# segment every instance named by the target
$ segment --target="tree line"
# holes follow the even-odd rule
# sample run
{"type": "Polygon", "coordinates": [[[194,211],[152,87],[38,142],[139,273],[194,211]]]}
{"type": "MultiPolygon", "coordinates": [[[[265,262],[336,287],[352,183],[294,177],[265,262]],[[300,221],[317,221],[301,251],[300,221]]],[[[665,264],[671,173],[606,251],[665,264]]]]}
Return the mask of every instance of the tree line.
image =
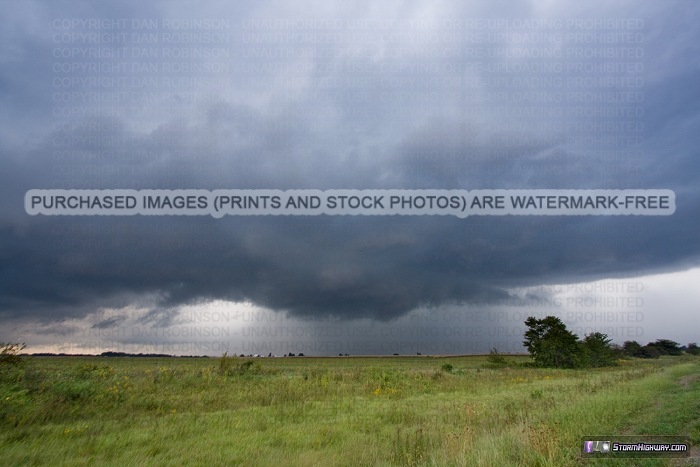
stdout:
{"type": "Polygon", "coordinates": [[[627,357],[648,358],[658,358],[663,355],[681,355],[685,353],[695,355],[700,355],[700,349],[696,343],[691,343],[686,346],[682,346],[678,343],[667,339],[661,339],[643,346],[635,341],[626,341],[623,345],[613,344],[610,338],[604,333],[596,332],[585,335],[583,340],[567,329],[565,324],[559,318],[552,316],[539,319],[532,317],[528,317],[525,322],[527,329],[523,343],[537,366],[557,368],[578,368],[611,366],[616,364],[618,359],[627,357]]]}

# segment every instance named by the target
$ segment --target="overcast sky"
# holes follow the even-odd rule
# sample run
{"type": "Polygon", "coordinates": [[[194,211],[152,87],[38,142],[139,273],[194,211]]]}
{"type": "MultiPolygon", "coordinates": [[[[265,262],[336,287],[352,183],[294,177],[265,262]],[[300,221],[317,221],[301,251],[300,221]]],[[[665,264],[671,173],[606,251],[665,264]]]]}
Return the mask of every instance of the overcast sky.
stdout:
{"type": "Polygon", "coordinates": [[[236,2],[134,2],[3,1],[0,38],[0,341],[27,341],[29,351],[100,352],[108,350],[181,354],[351,354],[480,353],[492,348],[520,352],[525,317],[558,315],[580,336],[600,329],[616,341],[670,338],[683,344],[700,341],[700,240],[700,29],[700,7],[695,1],[533,2],[236,2]],[[439,216],[188,217],[28,216],[23,207],[28,189],[671,189],[677,194],[673,216],[476,216],[463,219],[439,216]]]}

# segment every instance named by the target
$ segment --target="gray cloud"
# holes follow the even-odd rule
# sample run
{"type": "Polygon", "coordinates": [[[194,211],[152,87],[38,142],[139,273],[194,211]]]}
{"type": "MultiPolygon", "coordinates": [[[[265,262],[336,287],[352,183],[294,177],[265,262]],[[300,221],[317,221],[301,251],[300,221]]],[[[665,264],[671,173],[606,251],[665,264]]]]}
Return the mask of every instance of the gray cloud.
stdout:
{"type": "Polygon", "coordinates": [[[117,316],[105,319],[97,323],[93,324],[92,328],[99,329],[107,329],[111,328],[116,327],[123,323],[127,318],[127,317],[123,315],[121,316],[117,316]]]}
{"type": "MultiPolygon", "coordinates": [[[[179,306],[216,300],[247,301],[296,317],[391,320],[418,308],[473,304],[496,305],[512,299],[510,288],[686,269],[697,265],[700,257],[697,139],[698,124],[697,63],[684,54],[675,55],[667,72],[654,71],[655,63],[667,63],[666,41],[676,20],[650,3],[641,12],[621,11],[620,16],[643,16],[646,25],[645,67],[651,79],[644,89],[642,131],[634,145],[599,139],[600,131],[571,125],[592,120],[544,112],[555,104],[538,102],[520,105],[510,98],[495,105],[479,104],[473,97],[497,88],[448,87],[445,78],[464,78],[465,57],[418,53],[429,36],[409,27],[384,32],[417,38],[412,50],[395,42],[348,42],[351,31],[341,30],[326,43],[314,42],[279,59],[258,60],[278,71],[243,72],[234,67],[223,76],[232,87],[196,88],[197,98],[179,107],[149,101],[145,118],[127,115],[47,119],[53,109],[51,37],[37,29],[58,17],[188,17],[183,5],[151,7],[134,3],[86,12],[72,5],[35,4],[36,11],[23,10],[18,29],[11,33],[6,19],[1,31],[9,47],[3,51],[0,91],[2,134],[13,135],[0,146],[0,316],[54,320],[83,316],[99,309],[146,303],[152,310],[138,322],[155,326],[171,326],[179,306]],[[484,217],[463,219],[380,217],[238,218],[86,218],[28,217],[23,211],[23,193],[30,188],[278,188],[670,188],[679,196],[674,217],[584,217],[578,218],[484,217]],[[448,64],[454,72],[420,72],[448,64]],[[528,108],[536,117],[524,116],[513,108],[528,108]]],[[[244,12],[209,11],[208,17],[230,17],[232,22],[229,65],[252,65],[256,61],[243,53],[256,45],[242,42],[244,12]]],[[[125,318],[117,315],[95,323],[94,328],[118,327],[125,318]]],[[[540,14],[526,1],[511,16],[517,18],[540,14]]],[[[279,17],[263,5],[248,18],[279,17]]],[[[570,13],[597,18],[609,15],[593,6],[591,11],[570,13]]],[[[681,42],[693,48],[700,38],[694,29],[681,42]]],[[[486,18],[500,15],[482,4],[474,13],[486,18]]],[[[482,73],[482,78],[513,78],[513,72],[482,73]]],[[[484,63],[512,63],[514,58],[483,58],[484,63]]],[[[442,44],[461,51],[470,44],[459,41],[442,44]]],[[[466,14],[457,7],[434,14],[466,14]]],[[[274,50],[293,50],[298,44],[284,43],[274,50]]],[[[593,109],[598,104],[583,101],[575,105],[593,109]]],[[[185,87],[166,91],[187,96],[185,87]]],[[[565,79],[576,74],[563,72],[556,76],[565,79]]],[[[627,136],[616,131],[602,136],[627,136]]]]}

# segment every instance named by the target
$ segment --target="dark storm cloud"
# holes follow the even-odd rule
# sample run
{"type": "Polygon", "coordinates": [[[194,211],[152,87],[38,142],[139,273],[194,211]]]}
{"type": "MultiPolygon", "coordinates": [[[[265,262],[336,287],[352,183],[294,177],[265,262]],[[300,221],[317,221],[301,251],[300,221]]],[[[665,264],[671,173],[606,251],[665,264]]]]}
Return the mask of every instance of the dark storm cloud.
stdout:
{"type": "MultiPolygon", "coordinates": [[[[155,326],[171,326],[179,306],[216,300],[246,301],[294,316],[393,319],[417,308],[466,303],[495,304],[512,299],[507,288],[687,268],[698,264],[699,203],[697,146],[698,116],[694,68],[680,63],[686,70],[659,78],[647,88],[645,108],[646,141],[624,151],[614,147],[568,144],[561,117],[547,117],[552,126],[532,132],[528,126],[538,119],[515,116],[494,127],[500,116],[488,110],[463,116],[455,102],[437,92],[429,101],[421,97],[422,87],[408,84],[401,95],[372,79],[329,90],[322,87],[327,78],[346,78],[343,71],[294,77],[286,85],[299,87],[268,106],[216,97],[173,116],[166,111],[153,126],[125,117],[100,117],[70,120],[35,128],[25,144],[0,143],[0,313],[9,317],[27,316],[51,320],[140,303],[150,309],[138,322],[155,326]],[[164,217],[30,217],[23,212],[23,194],[31,188],[132,188],[136,189],[299,188],[638,188],[676,189],[678,209],[672,217],[474,217],[463,219],[436,217],[229,217],[221,219],[164,217]]],[[[47,81],[17,79],[30,71],[31,51],[43,51],[38,62],[48,61],[46,40],[21,41],[32,32],[12,36],[16,61],[7,65],[2,84],[2,102],[23,116],[22,104],[31,102],[32,114],[51,110],[47,81]]],[[[125,318],[117,315],[94,324],[95,329],[119,326],[125,318]]],[[[395,76],[412,76],[398,63],[410,64],[410,57],[392,61],[395,76]]],[[[647,45],[648,61],[661,54],[662,38],[647,45]]],[[[107,16],[139,15],[133,3],[129,10],[91,13],[107,16]]],[[[352,59],[370,67],[380,59],[362,55],[352,59]]],[[[33,21],[44,21],[60,14],[52,9],[33,21]]],[[[278,89],[262,90],[273,97],[278,89]]],[[[71,15],[87,14],[69,9],[71,15]]]]}

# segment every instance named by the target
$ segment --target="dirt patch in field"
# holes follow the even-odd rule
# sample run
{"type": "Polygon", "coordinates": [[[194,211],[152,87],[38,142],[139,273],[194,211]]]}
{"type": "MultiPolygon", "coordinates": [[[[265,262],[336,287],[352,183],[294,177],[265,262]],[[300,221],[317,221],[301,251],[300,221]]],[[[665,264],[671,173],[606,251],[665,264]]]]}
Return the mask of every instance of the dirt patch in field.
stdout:
{"type": "Polygon", "coordinates": [[[682,378],[681,378],[676,382],[685,388],[689,388],[692,384],[698,381],[700,381],[700,375],[696,374],[692,374],[694,375],[688,375],[682,378]]]}

